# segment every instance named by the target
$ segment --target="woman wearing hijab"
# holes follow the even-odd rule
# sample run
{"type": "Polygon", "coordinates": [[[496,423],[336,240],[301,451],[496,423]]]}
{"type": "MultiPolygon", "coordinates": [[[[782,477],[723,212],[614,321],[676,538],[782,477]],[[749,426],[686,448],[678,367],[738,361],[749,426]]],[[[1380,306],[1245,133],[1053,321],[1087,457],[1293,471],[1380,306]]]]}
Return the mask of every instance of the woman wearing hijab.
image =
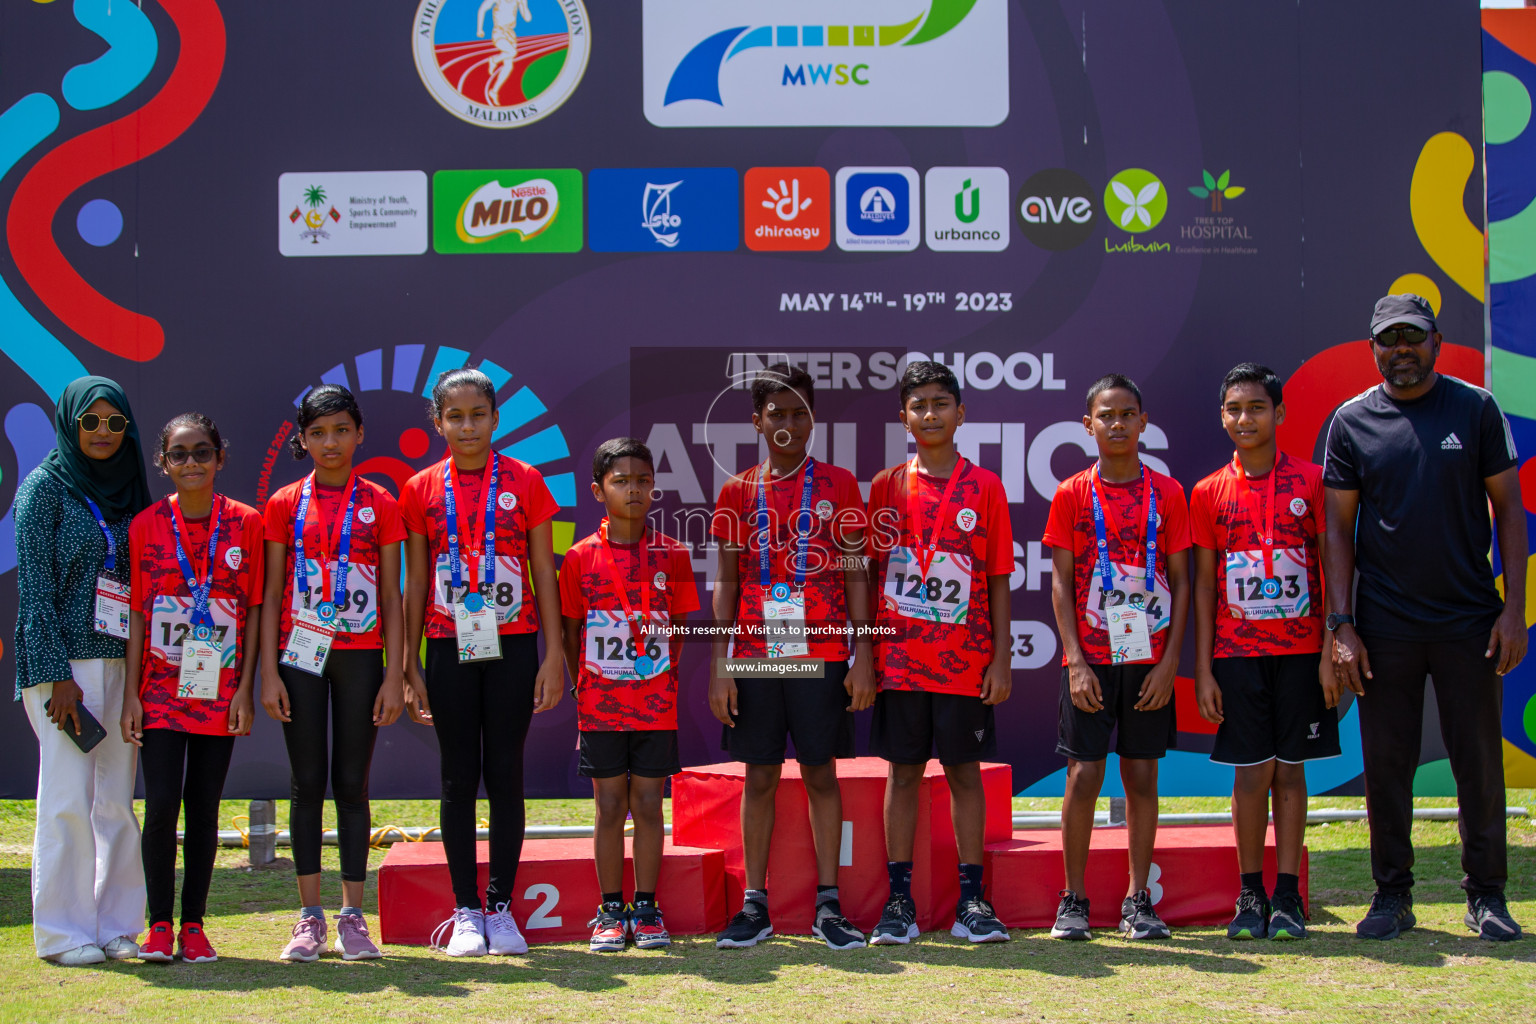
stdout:
{"type": "Polygon", "coordinates": [[[138,432],[124,391],[110,379],[88,375],[66,386],[55,411],[56,448],[19,485],[14,503],[18,567],[19,606],[14,648],[17,670],[16,699],[22,701],[39,743],[40,764],[32,876],[34,939],[38,956],[68,966],[135,957],[146,906],[138,827],[132,808],[136,749],[113,733],[84,753],[75,741],[91,732],[83,708],[99,723],[112,723],[120,716],[124,692],[129,578],[128,529],[133,516],[151,504],[138,432]]]}

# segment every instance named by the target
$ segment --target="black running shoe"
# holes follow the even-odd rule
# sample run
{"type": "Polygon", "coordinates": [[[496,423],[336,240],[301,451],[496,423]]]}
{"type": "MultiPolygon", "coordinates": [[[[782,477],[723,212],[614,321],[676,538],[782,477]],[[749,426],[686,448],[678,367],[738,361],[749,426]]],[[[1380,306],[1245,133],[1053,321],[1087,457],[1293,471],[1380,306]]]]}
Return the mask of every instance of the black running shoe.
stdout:
{"type": "Polygon", "coordinates": [[[1410,893],[1389,893],[1376,891],[1366,915],[1357,925],[1356,931],[1359,937],[1378,940],[1389,940],[1397,938],[1401,933],[1415,926],[1416,920],[1412,910],[1412,898],[1410,893]]]}
{"type": "Polygon", "coordinates": [[[873,945],[907,944],[920,933],[916,924],[916,909],[914,901],[910,897],[892,896],[882,910],[881,919],[871,934],[869,942],[873,945]]]}
{"type": "Polygon", "coordinates": [[[827,900],[818,905],[812,929],[812,934],[826,943],[829,948],[836,950],[845,950],[866,947],[865,936],[853,926],[843,914],[838,900],[827,900]]]}
{"type": "Polygon", "coordinates": [[[1478,933],[1480,938],[1491,941],[1513,941],[1522,937],[1522,930],[1509,914],[1503,893],[1492,893],[1483,895],[1469,896],[1467,912],[1464,919],[1466,925],[1478,933]]]}
{"type": "Polygon", "coordinates": [[[1305,912],[1300,895],[1296,893],[1275,894],[1269,924],[1269,939],[1277,941],[1306,939],[1305,912]]]}
{"type": "Polygon", "coordinates": [[[1087,940],[1092,938],[1089,922],[1090,901],[1071,890],[1060,890],[1060,902],[1055,923],[1050,931],[1053,938],[1068,940],[1087,940]]]}
{"type": "Polygon", "coordinates": [[[717,948],[750,948],[772,934],[772,927],[766,907],[754,901],[745,901],[741,910],[732,919],[725,930],[718,934],[716,944],[717,948]]]}
{"type": "Polygon", "coordinates": [[[980,896],[962,900],[957,904],[956,919],[951,930],[953,937],[964,938],[973,943],[996,942],[1007,942],[1010,937],[1006,928],[997,917],[991,904],[980,896]]]}
{"type": "Polygon", "coordinates": [[[1122,918],[1120,924],[1120,931],[1126,938],[1135,940],[1146,939],[1166,939],[1172,935],[1168,926],[1155,911],[1149,891],[1144,889],[1138,891],[1122,902],[1122,918]]]}
{"type": "Polygon", "coordinates": [[[1264,893],[1256,890],[1245,888],[1240,891],[1235,907],[1235,915],[1227,929],[1227,938],[1234,940],[1261,939],[1267,937],[1271,907],[1264,893]]]}

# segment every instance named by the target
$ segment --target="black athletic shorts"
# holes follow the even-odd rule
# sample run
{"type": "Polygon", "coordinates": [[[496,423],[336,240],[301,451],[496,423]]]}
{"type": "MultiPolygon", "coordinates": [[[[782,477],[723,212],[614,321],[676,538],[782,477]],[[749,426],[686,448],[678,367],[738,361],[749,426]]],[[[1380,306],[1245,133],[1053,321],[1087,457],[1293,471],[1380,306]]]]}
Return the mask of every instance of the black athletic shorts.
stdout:
{"type": "Polygon", "coordinates": [[[849,668],[847,662],[826,661],[823,678],[737,677],[737,713],[734,727],[722,725],[721,749],[728,751],[733,759],[747,764],[780,765],[786,760],[787,740],[792,740],[798,763],[809,766],[826,765],[836,758],[851,758],[855,755],[853,714],[846,710],[851,699],[844,685],[849,668]]]}
{"type": "Polygon", "coordinates": [[[895,764],[925,764],[936,750],[940,764],[950,766],[997,759],[997,748],[993,706],[985,704],[979,696],[932,693],[924,691],[882,690],[876,698],[870,738],[871,753],[895,764]]]}
{"type": "Polygon", "coordinates": [[[1320,653],[1213,658],[1212,669],[1221,691],[1224,721],[1219,725],[1210,760],[1216,763],[1239,766],[1260,764],[1274,759],[1291,764],[1341,755],[1337,712],[1327,707],[1318,674],[1320,653]]]}
{"type": "Polygon", "coordinates": [[[1057,753],[1078,761],[1093,762],[1104,760],[1110,752],[1112,733],[1118,732],[1113,751],[1124,759],[1162,759],[1168,749],[1177,747],[1175,704],[1172,696],[1163,708],[1153,711],[1135,710],[1142,684],[1155,666],[1152,662],[1120,665],[1089,665],[1099,680],[1102,709],[1092,713],[1081,711],[1071,701],[1069,669],[1062,667],[1059,708],[1057,753]]]}
{"type": "Polygon", "coordinates": [[[681,771],[677,730],[644,730],[640,731],[579,731],[579,775],[591,778],[608,778],[630,775],[646,778],[665,778],[681,771]]]}

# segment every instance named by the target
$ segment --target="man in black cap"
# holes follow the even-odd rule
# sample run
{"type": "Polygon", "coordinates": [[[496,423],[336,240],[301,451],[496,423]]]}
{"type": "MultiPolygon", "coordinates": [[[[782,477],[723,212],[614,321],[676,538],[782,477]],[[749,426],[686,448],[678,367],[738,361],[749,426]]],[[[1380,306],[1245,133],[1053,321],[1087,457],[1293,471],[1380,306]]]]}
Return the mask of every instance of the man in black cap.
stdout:
{"type": "Polygon", "coordinates": [[[1507,423],[1489,391],[1434,371],[1442,339],[1426,300],[1402,293],[1378,300],[1371,321],[1373,354],[1383,382],[1340,406],[1328,431],[1324,471],[1327,519],[1326,572],[1336,680],[1328,696],[1335,703],[1345,686],[1358,695],[1375,894],[1357,935],[1388,940],[1415,924],[1411,898],[1413,851],[1410,837],[1413,777],[1418,766],[1426,675],[1433,678],[1442,735],[1457,784],[1468,926],[1486,940],[1513,940],[1522,934],[1505,906],[1506,834],[1501,716],[1502,676],[1520,663],[1528,648],[1525,609],[1527,542],[1514,445],[1507,423]],[[1496,518],[1507,600],[1500,597],[1487,554],[1491,545],[1490,501],[1496,518]]]}

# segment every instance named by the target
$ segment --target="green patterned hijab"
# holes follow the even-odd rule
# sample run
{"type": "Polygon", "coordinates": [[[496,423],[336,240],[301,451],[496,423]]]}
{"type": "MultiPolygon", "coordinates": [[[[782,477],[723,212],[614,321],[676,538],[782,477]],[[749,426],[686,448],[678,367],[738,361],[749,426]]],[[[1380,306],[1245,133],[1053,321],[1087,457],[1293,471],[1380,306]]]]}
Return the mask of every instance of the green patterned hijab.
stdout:
{"type": "Polygon", "coordinates": [[[54,417],[56,445],[39,467],[83,501],[88,498],[96,503],[107,520],[113,521],[137,514],[151,503],[138,429],[125,393],[115,381],[99,376],[87,376],[75,380],[66,387],[58,402],[54,417]],[[80,449],[77,420],[99,399],[105,399],[129,420],[122,445],[111,458],[103,460],[92,459],[80,449]]]}

